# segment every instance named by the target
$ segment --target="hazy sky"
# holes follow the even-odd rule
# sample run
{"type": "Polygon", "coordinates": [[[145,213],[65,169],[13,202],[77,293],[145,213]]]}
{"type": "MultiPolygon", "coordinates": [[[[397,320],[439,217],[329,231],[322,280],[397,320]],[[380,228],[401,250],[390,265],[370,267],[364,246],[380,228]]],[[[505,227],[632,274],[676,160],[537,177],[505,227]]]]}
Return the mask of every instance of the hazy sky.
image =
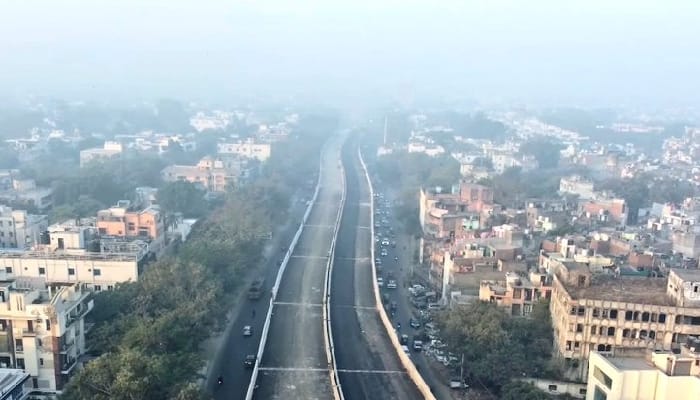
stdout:
{"type": "Polygon", "coordinates": [[[227,0],[159,1],[136,0],[0,0],[0,96],[53,95],[71,99],[88,98],[143,99],[163,96],[218,100],[239,96],[297,96],[334,101],[433,98],[518,99],[524,102],[609,104],[694,104],[700,103],[700,1],[642,0],[568,1],[564,0],[460,1],[328,0],[242,1],[227,0]]]}

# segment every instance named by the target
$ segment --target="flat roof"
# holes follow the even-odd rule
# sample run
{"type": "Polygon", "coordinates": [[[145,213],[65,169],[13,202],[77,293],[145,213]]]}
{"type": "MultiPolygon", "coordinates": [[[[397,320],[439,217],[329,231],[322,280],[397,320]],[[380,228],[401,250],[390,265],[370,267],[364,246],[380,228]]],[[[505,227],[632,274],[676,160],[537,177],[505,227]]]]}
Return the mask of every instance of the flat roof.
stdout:
{"type": "Polygon", "coordinates": [[[696,269],[689,269],[675,268],[670,269],[684,281],[700,281],[700,270],[696,269]]]}
{"type": "Polygon", "coordinates": [[[657,370],[657,368],[652,364],[648,362],[644,358],[624,357],[605,357],[609,362],[619,370],[657,370]]]}
{"type": "Polygon", "coordinates": [[[26,380],[29,379],[29,374],[19,369],[4,368],[0,368],[0,389],[5,393],[10,390],[21,384],[26,380]]]}
{"type": "Polygon", "coordinates": [[[617,278],[611,275],[593,275],[591,285],[583,288],[567,285],[560,281],[565,287],[570,296],[574,299],[581,299],[600,300],[659,305],[670,306],[674,306],[675,302],[666,295],[667,278],[659,278],[621,277],[617,278]]]}

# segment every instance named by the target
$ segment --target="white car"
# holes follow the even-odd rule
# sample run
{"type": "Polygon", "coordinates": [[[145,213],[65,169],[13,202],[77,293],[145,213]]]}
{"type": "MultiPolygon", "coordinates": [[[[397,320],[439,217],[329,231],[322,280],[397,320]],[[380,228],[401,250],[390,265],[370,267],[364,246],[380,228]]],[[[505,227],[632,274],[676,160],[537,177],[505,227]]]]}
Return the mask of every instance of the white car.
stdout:
{"type": "Polygon", "coordinates": [[[383,287],[384,285],[383,279],[382,277],[378,277],[377,280],[377,284],[379,287],[383,287]]]}
{"type": "Polygon", "coordinates": [[[397,287],[396,281],[394,280],[389,280],[387,286],[388,289],[396,289],[397,287]]]}
{"type": "Polygon", "coordinates": [[[252,336],[252,327],[249,325],[245,325],[243,329],[243,336],[246,337],[252,336]]]}

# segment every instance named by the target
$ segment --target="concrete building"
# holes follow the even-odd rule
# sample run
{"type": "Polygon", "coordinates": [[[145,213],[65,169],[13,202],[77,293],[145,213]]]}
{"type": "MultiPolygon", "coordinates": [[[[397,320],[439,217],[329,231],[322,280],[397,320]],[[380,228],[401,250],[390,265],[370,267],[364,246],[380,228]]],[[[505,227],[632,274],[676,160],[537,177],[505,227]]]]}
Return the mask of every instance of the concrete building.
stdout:
{"type": "Polygon", "coordinates": [[[28,206],[35,207],[40,210],[45,210],[51,207],[53,203],[52,190],[51,188],[37,187],[33,179],[13,179],[11,188],[4,190],[0,190],[0,201],[8,203],[22,203],[28,206]]]}
{"type": "Polygon", "coordinates": [[[106,141],[102,148],[93,148],[87,149],[80,151],[80,168],[84,167],[94,160],[101,160],[113,158],[120,156],[123,150],[122,144],[118,142],[106,141]]]}
{"type": "Polygon", "coordinates": [[[685,257],[692,258],[696,258],[700,257],[700,229],[685,229],[674,231],[672,236],[673,250],[674,253],[681,253],[685,257]]]}
{"type": "Polygon", "coordinates": [[[187,181],[197,185],[203,189],[213,192],[225,192],[227,188],[235,184],[243,173],[239,165],[225,162],[223,159],[218,158],[216,159],[206,156],[199,161],[197,165],[193,166],[181,165],[172,165],[165,168],[161,171],[161,177],[165,182],[183,181],[187,181]]]}
{"type": "Polygon", "coordinates": [[[602,223],[615,223],[621,225],[627,225],[628,212],[625,199],[616,198],[598,198],[596,199],[582,200],[579,204],[580,208],[580,212],[584,218],[602,223]]]}
{"type": "Polygon", "coordinates": [[[85,353],[85,316],[94,308],[90,292],[84,290],[77,284],[61,287],[47,286],[43,279],[24,279],[0,281],[0,365],[24,370],[31,375],[34,388],[44,392],[55,392],[61,390],[80,363],[80,359],[85,353]]]}
{"type": "Polygon", "coordinates": [[[509,315],[518,316],[526,316],[530,314],[534,305],[542,299],[550,299],[552,290],[551,282],[552,278],[545,273],[531,271],[529,276],[509,272],[505,274],[505,281],[482,280],[480,285],[479,294],[479,300],[489,302],[495,303],[500,307],[504,308],[509,315]]]}
{"type": "Polygon", "coordinates": [[[559,189],[560,194],[571,194],[578,195],[582,199],[591,199],[595,197],[594,184],[592,181],[583,178],[577,175],[566,177],[561,177],[559,189]]]}
{"type": "Polygon", "coordinates": [[[263,162],[269,159],[271,155],[271,145],[266,143],[256,143],[252,140],[247,140],[249,141],[234,143],[217,143],[217,153],[224,155],[231,155],[231,154],[253,159],[256,159],[263,162]]]}
{"type": "Polygon", "coordinates": [[[482,185],[465,181],[461,181],[459,187],[459,199],[466,204],[467,210],[472,211],[480,212],[487,206],[493,205],[494,194],[492,188],[482,185]]]}
{"type": "Polygon", "coordinates": [[[131,203],[127,200],[120,200],[118,204],[108,209],[98,211],[96,221],[96,227],[101,238],[120,238],[128,240],[140,240],[148,243],[148,250],[157,254],[165,244],[165,225],[164,218],[158,206],[149,206],[143,209],[131,207],[131,203]]]}
{"type": "Polygon", "coordinates": [[[25,400],[33,390],[33,382],[30,375],[23,370],[14,368],[0,368],[0,400],[25,400]]]}
{"type": "Polygon", "coordinates": [[[9,207],[0,205],[0,248],[11,248],[28,249],[39,243],[40,235],[48,228],[48,219],[46,215],[37,215],[29,214],[23,210],[14,210],[9,207]]]}
{"type": "Polygon", "coordinates": [[[685,354],[676,354],[668,352],[648,352],[645,358],[607,357],[597,351],[591,353],[588,365],[588,383],[586,393],[586,400],[695,400],[700,398],[700,379],[698,375],[700,356],[694,352],[689,352],[685,354]]]}
{"type": "Polygon", "coordinates": [[[584,379],[588,376],[587,361],[592,351],[597,351],[607,356],[626,356],[641,357],[649,350],[677,351],[690,335],[700,335],[700,270],[671,270],[667,279],[648,277],[621,277],[611,272],[592,273],[590,268],[584,263],[566,263],[558,264],[554,272],[552,299],[550,308],[554,327],[555,351],[566,368],[565,374],[572,379],[584,379]]]}

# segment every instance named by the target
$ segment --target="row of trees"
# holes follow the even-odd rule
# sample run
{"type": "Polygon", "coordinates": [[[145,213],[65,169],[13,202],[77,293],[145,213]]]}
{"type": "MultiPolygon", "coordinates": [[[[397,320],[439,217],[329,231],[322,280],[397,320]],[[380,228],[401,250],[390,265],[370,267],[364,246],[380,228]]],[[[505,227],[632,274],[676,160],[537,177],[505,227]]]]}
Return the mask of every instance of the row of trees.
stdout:
{"type": "MultiPolygon", "coordinates": [[[[192,373],[203,365],[198,346],[212,332],[220,330],[243,277],[258,266],[263,244],[260,234],[271,230],[272,222],[285,217],[289,199],[302,182],[313,178],[318,167],[318,154],[325,135],[335,129],[333,118],[304,119],[300,126],[301,134],[274,148],[285,155],[272,157],[259,179],[249,185],[227,193],[225,203],[197,225],[186,243],[182,245],[176,256],[149,265],[139,281],[120,284],[113,291],[100,293],[95,300],[95,308],[89,316],[96,324],[89,338],[90,347],[97,358],[91,362],[71,380],[63,395],[64,399],[200,399],[205,397],[194,382],[198,377],[192,373]]],[[[168,188],[174,193],[167,206],[177,210],[193,202],[191,188],[173,185],[168,188]]]]}
{"type": "Polygon", "coordinates": [[[478,302],[468,305],[460,306],[443,314],[439,321],[444,337],[451,351],[459,355],[463,354],[465,375],[474,387],[482,387],[499,393],[513,379],[528,376],[553,376],[555,369],[550,366],[553,338],[548,302],[542,302],[535,305],[529,319],[511,317],[493,303],[478,302]]]}

